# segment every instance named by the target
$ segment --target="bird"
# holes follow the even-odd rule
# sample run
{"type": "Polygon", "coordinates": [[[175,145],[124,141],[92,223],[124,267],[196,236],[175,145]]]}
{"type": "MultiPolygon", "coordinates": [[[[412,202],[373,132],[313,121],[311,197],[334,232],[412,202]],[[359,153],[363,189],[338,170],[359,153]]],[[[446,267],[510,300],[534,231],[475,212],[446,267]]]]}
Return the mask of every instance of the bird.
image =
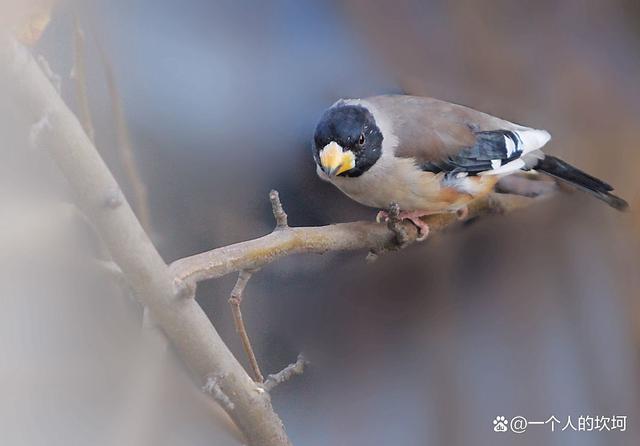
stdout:
{"type": "MultiPolygon", "coordinates": [[[[456,212],[461,216],[467,215],[469,203],[495,192],[499,179],[525,171],[535,176],[545,174],[587,192],[618,210],[628,209],[627,202],[612,193],[613,188],[605,182],[542,150],[552,137],[546,130],[530,128],[460,105],[432,98],[406,95],[382,95],[359,99],[340,99],[324,112],[315,129],[312,144],[313,155],[320,178],[331,183],[350,198],[366,206],[385,210],[394,202],[400,209],[399,218],[410,221],[419,229],[419,240],[425,239],[430,228],[420,217],[439,213],[456,212]]],[[[378,213],[377,221],[389,218],[384,210],[378,213]]]]}

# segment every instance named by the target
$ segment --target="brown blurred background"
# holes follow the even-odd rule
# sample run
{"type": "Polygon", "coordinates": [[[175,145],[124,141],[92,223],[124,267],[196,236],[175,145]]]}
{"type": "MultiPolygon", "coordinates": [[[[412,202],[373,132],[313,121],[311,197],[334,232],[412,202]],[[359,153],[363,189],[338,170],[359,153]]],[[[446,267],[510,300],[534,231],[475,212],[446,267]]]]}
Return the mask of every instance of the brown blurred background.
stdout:
{"type": "MultiPolygon", "coordinates": [[[[87,36],[89,90],[98,147],[131,199],[135,197],[118,156],[111,102],[98,49],[103,48],[120,87],[134,150],[148,191],[154,239],[166,261],[265,234],[273,226],[267,192],[278,188],[293,225],[314,225],[373,218],[376,210],[363,208],[316,178],[309,144],[317,118],[336,98],[401,92],[426,95],[464,104],[515,122],[551,131],[549,151],[612,183],[633,209],[622,215],[579,193],[565,194],[509,215],[486,218],[367,265],[363,253],[288,258],[271,265],[256,275],[247,289],[244,314],[260,363],[267,373],[279,370],[303,351],[313,364],[307,373],[274,391],[273,401],[295,445],[637,445],[640,440],[639,316],[640,154],[638,147],[640,108],[640,8],[637,1],[334,1],[95,1],[59,3],[34,53],[43,54],[62,79],[62,93],[72,107],[78,106],[69,74],[73,65],[73,18],[76,14],[87,36]],[[568,417],[628,415],[627,432],[550,432],[547,426],[530,426],[523,435],[493,433],[492,420],[499,415],[543,421],[554,415],[564,423],[568,417]]],[[[38,268],[32,267],[33,252],[14,242],[30,269],[5,270],[3,299],[8,303],[0,324],[0,368],[5,396],[0,404],[0,443],[14,444],[238,444],[211,415],[215,410],[194,388],[173,356],[147,359],[147,346],[136,338],[141,309],[118,291],[90,276],[79,282],[76,263],[60,264],[59,251],[77,256],[75,241],[81,230],[62,222],[69,234],[43,252],[37,238],[38,268]]],[[[45,153],[27,149],[28,122],[21,122],[20,104],[0,104],[4,137],[3,194],[20,203],[44,196],[70,198],[45,153]]],[[[246,362],[226,303],[234,277],[200,285],[198,299],[239,359],[246,362]]]]}

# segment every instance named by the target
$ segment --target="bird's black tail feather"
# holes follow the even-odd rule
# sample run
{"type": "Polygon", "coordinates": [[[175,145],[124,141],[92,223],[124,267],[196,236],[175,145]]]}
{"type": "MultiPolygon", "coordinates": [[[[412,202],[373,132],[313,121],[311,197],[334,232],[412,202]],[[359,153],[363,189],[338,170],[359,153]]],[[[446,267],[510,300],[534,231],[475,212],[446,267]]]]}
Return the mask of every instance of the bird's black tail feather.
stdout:
{"type": "Polygon", "coordinates": [[[546,173],[554,177],[577,187],[591,194],[616,209],[621,211],[628,209],[628,203],[624,200],[611,193],[613,189],[610,185],[572,166],[560,159],[546,154],[545,158],[541,159],[535,167],[535,169],[546,173]]]}

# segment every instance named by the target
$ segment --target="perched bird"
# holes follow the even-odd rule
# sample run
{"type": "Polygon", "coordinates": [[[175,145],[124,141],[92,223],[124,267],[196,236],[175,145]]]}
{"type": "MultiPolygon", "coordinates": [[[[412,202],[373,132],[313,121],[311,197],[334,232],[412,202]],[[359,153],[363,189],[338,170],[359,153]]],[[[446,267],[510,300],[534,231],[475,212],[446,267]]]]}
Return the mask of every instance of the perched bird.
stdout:
{"type": "Polygon", "coordinates": [[[341,99],[326,110],[316,127],[313,142],[313,153],[319,177],[330,182],[352,199],[367,206],[383,209],[396,202],[402,211],[399,217],[412,221],[420,231],[420,239],[428,235],[428,226],[419,217],[442,212],[464,212],[468,203],[493,191],[500,178],[523,171],[542,172],[590,193],[618,210],[627,208],[627,202],[611,193],[611,186],[557,158],[543,153],[541,149],[550,139],[548,131],[529,128],[462,106],[430,98],[400,95],[386,95],[360,99],[341,99]]]}

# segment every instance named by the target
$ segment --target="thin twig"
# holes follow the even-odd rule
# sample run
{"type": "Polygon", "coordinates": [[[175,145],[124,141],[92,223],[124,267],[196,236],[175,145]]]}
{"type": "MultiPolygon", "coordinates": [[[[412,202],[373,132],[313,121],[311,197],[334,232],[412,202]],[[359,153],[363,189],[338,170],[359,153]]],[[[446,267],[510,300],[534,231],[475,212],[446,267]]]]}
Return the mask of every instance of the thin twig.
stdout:
{"type": "Polygon", "coordinates": [[[299,354],[295,363],[290,364],[281,371],[275,374],[270,374],[264,382],[262,386],[266,391],[270,391],[278,385],[287,381],[294,376],[303,374],[305,368],[309,363],[302,354],[299,354]]]}
{"type": "Polygon", "coordinates": [[[280,199],[278,191],[274,190],[271,190],[269,196],[271,202],[273,215],[276,221],[276,229],[282,229],[288,227],[288,217],[284,209],[280,199]]]}
{"type": "Polygon", "coordinates": [[[100,43],[101,42],[97,42],[98,52],[101,58],[103,65],[109,93],[111,99],[114,123],[116,130],[117,145],[119,161],[123,168],[128,182],[131,187],[133,193],[136,213],[143,227],[147,233],[153,234],[151,214],[148,199],[148,191],[146,185],[142,180],[139,167],[135,156],[125,115],[123,103],[122,99],[114,71],[106,52],[100,43]]]}
{"type": "Polygon", "coordinates": [[[245,288],[248,282],[252,278],[253,271],[244,270],[239,273],[237,281],[231,293],[231,297],[228,299],[232,312],[236,331],[241,338],[242,344],[249,361],[256,382],[261,383],[265,380],[261,372],[244,323],[241,311],[241,305],[245,288]]]}
{"type": "Polygon", "coordinates": [[[79,20],[77,16],[74,17],[74,63],[70,77],[74,80],[80,120],[85,131],[93,143],[95,143],[95,131],[93,123],[88,95],[88,86],[86,70],[86,41],[84,31],[81,29],[79,20]]]}

